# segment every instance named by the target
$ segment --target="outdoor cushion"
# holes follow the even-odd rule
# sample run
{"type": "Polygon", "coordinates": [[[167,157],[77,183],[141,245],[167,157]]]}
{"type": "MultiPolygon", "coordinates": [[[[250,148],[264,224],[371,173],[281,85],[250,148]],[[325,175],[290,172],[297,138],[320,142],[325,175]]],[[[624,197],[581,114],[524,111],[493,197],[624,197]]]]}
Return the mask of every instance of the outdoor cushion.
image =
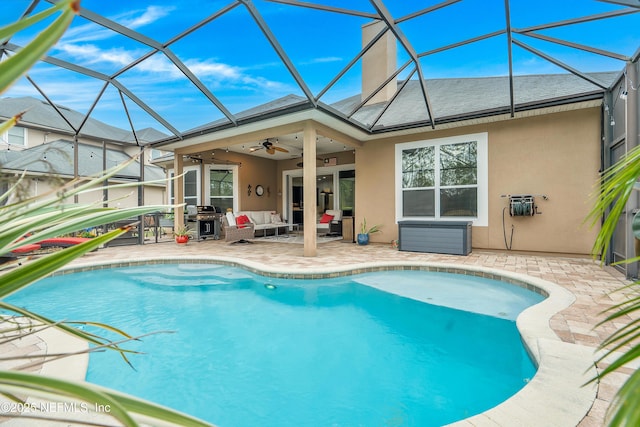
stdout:
{"type": "Polygon", "coordinates": [[[227,211],[226,216],[229,226],[236,226],[236,221],[235,217],[232,212],[228,212],[227,211]]]}
{"type": "Polygon", "coordinates": [[[325,212],[320,220],[320,223],[329,223],[332,219],[333,221],[334,216],[326,213],[325,212]]]}
{"type": "Polygon", "coordinates": [[[250,220],[248,216],[246,215],[238,215],[240,216],[236,217],[236,223],[239,229],[240,228],[245,228],[246,226],[244,225],[250,223],[250,220]]]}

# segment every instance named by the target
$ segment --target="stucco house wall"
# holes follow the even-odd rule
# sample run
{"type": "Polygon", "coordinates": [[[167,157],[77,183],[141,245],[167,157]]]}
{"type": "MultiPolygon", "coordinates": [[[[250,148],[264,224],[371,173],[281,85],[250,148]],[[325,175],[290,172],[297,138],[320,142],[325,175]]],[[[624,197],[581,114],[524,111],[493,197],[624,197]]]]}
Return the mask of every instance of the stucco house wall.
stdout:
{"type": "Polygon", "coordinates": [[[395,145],[400,143],[484,132],[488,132],[488,157],[489,169],[488,192],[488,225],[484,227],[474,226],[472,244],[475,249],[505,249],[505,231],[509,242],[512,224],[514,226],[512,250],[581,254],[589,254],[599,226],[591,227],[584,222],[591,206],[590,198],[597,182],[601,161],[600,108],[590,108],[485,124],[432,132],[406,137],[369,142],[356,151],[356,229],[365,217],[368,224],[381,224],[384,232],[371,235],[372,242],[388,242],[399,237],[395,214],[395,193],[396,189],[394,165],[395,145]],[[507,209],[503,228],[503,209],[508,206],[508,199],[500,196],[510,194],[531,194],[548,196],[548,201],[536,196],[536,203],[541,214],[530,217],[510,217],[507,209]]]}

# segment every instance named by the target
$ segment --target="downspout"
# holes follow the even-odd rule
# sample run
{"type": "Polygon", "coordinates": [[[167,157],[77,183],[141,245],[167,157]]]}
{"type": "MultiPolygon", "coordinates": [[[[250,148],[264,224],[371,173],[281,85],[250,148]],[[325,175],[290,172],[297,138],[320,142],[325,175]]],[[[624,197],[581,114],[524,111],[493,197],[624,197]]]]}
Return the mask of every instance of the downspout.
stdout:
{"type": "MultiPolygon", "coordinates": [[[[74,179],[78,180],[79,174],[79,170],[78,166],[79,158],[79,149],[78,136],[77,131],[74,137],[74,145],[73,143],[74,151],[74,179]]],[[[79,203],[79,198],[78,193],[74,194],[74,203],[77,204],[79,203]]]]}
{"type": "MultiPolygon", "coordinates": [[[[103,207],[108,207],[108,202],[109,196],[108,187],[109,183],[108,180],[104,180],[106,181],[103,181],[103,207]]],[[[106,142],[102,140],[102,166],[103,174],[107,169],[107,155],[106,142]]]]}
{"type": "MultiPolygon", "coordinates": [[[[139,176],[139,184],[137,188],[138,198],[137,206],[144,206],[144,189],[143,184],[145,180],[145,176],[144,172],[145,166],[145,156],[144,147],[140,146],[139,165],[140,165],[139,176]]],[[[140,224],[139,223],[140,231],[138,234],[138,244],[144,244],[145,220],[145,216],[141,215],[139,218],[140,224]]]]}
{"type": "MultiPolygon", "coordinates": [[[[638,122],[639,118],[638,101],[638,76],[637,67],[638,63],[636,58],[636,62],[628,62],[625,69],[625,78],[623,90],[626,91],[626,112],[625,119],[627,152],[639,145],[639,129],[638,122]]],[[[627,206],[628,224],[631,224],[633,219],[633,213],[639,206],[639,199],[637,191],[633,191],[630,196],[627,206]]],[[[627,242],[627,258],[630,254],[635,257],[635,236],[629,226],[627,232],[628,237],[627,242]]],[[[638,261],[627,265],[627,278],[638,278],[638,261]]]]}
{"type": "MultiPolygon", "coordinates": [[[[609,114],[613,114],[611,110],[611,91],[609,90],[604,93],[603,106],[601,109],[601,150],[600,179],[599,184],[602,184],[602,175],[607,168],[611,165],[611,157],[610,153],[611,149],[612,133],[610,126],[609,114]]],[[[603,254],[604,259],[603,260],[607,265],[611,263],[613,258],[613,253],[610,246],[607,253],[603,254]]],[[[600,225],[602,226],[606,218],[609,214],[610,209],[607,209],[602,216],[600,225]]]]}

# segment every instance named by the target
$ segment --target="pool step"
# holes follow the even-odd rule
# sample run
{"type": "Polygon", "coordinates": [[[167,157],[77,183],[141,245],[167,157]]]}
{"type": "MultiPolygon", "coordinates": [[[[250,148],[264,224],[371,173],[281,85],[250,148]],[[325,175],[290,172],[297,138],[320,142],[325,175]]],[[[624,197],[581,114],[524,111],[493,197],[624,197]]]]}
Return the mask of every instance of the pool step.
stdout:
{"type": "Polygon", "coordinates": [[[248,280],[252,277],[251,274],[237,269],[233,269],[223,266],[197,265],[180,265],[177,273],[160,273],[152,266],[130,270],[122,270],[118,272],[139,283],[143,285],[176,286],[206,286],[232,284],[237,286],[240,281],[248,280]]]}

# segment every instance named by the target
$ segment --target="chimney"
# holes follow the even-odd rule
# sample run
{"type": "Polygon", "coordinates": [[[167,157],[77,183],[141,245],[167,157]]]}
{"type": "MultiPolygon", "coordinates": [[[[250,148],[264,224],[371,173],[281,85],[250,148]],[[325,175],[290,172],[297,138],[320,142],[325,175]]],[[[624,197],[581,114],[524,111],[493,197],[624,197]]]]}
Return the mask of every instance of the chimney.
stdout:
{"type": "MultiPolygon", "coordinates": [[[[391,31],[387,31],[362,57],[362,101],[379,87],[390,75],[396,71],[397,65],[397,46],[395,37],[391,31]]],[[[363,47],[373,39],[386,25],[383,21],[374,21],[362,26],[362,45],[363,47]]],[[[397,83],[395,79],[390,82],[370,100],[366,105],[389,101],[395,93],[397,89],[397,83]]]]}

